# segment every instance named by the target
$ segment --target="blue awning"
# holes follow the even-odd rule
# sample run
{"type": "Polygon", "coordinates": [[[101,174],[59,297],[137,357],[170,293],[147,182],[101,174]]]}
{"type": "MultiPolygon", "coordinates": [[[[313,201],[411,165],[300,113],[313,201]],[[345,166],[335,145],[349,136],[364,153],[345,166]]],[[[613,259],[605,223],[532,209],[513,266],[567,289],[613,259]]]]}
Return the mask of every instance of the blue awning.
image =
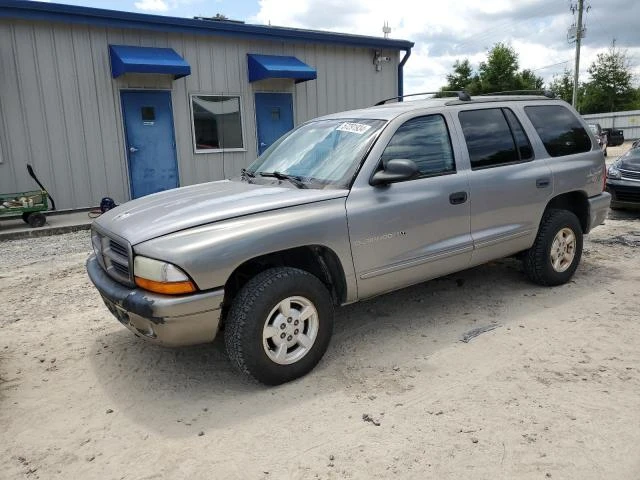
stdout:
{"type": "Polygon", "coordinates": [[[190,75],[191,71],[190,65],[177,53],[172,48],[158,48],[119,45],[109,45],[112,74],[114,79],[126,73],[146,73],[169,74],[173,75],[175,79],[190,75]]]}
{"type": "Polygon", "coordinates": [[[317,79],[317,73],[315,69],[304,63],[297,58],[292,56],[276,56],[270,55],[248,54],[249,82],[254,82],[260,80],[271,78],[277,78],[294,79],[296,83],[317,79]]]}

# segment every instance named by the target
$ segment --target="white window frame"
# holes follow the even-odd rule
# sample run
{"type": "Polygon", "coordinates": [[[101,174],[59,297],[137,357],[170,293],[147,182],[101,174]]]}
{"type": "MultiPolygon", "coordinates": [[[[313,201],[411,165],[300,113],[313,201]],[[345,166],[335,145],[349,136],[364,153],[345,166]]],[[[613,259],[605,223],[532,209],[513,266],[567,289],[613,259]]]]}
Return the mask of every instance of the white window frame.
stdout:
{"type": "Polygon", "coordinates": [[[227,153],[230,152],[247,152],[246,145],[245,125],[242,94],[236,93],[216,93],[197,92],[189,94],[189,107],[191,119],[192,135],[192,144],[194,154],[227,153]],[[242,147],[238,148],[199,149],[196,148],[195,127],[195,122],[193,104],[193,97],[201,97],[199,96],[220,97],[233,97],[238,98],[239,102],[240,117],[242,141],[242,147]]]}

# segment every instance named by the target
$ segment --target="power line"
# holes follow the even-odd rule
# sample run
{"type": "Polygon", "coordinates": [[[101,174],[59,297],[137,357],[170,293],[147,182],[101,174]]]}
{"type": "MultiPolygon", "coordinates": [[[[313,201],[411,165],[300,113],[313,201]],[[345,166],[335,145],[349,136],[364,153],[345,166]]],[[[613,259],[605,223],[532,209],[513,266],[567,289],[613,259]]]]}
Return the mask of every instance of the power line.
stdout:
{"type": "Polygon", "coordinates": [[[531,70],[533,72],[534,72],[545,69],[569,63],[569,60],[561,62],[560,62],[549,65],[548,65],[531,70]]]}

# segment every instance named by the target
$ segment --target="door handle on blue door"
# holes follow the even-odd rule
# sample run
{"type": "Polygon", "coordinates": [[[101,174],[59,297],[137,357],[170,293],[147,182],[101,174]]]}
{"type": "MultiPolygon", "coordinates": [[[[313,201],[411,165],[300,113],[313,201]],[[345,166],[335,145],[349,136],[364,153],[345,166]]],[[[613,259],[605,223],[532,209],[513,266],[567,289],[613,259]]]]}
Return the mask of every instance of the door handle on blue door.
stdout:
{"type": "Polygon", "coordinates": [[[462,191],[464,192],[457,192],[450,194],[449,199],[451,204],[453,205],[462,204],[466,202],[467,198],[467,192],[462,191]]]}
{"type": "Polygon", "coordinates": [[[132,145],[129,149],[130,153],[134,153],[138,151],[139,151],[139,149],[133,146],[132,145]]]}
{"type": "Polygon", "coordinates": [[[536,180],[536,187],[539,188],[545,188],[549,186],[550,184],[550,179],[548,178],[540,178],[536,180]]]}

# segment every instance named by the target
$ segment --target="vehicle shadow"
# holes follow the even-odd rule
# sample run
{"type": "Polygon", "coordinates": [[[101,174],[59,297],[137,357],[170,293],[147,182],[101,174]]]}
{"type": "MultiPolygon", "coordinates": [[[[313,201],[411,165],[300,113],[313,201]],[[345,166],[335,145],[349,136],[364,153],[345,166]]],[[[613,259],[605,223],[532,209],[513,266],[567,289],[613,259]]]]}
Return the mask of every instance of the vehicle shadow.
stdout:
{"type": "MultiPolygon", "coordinates": [[[[279,387],[265,387],[248,381],[232,367],[225,354],[221,334],[212,345],[173,349],[151,345],[136,338],[124,329],[106,334],[95,342],[92,358],[95,377],[118,410],[149,429],[174,437],[193,435],[199,431],[228,427],[297,404],[322,402],[322,398],[346,391],[356,398],[378,388],[397,390],[409,389],[411,373],[427,367],[429,355],[460,340],[464,333],[475,328],[493,324],[508,328],[533,309],[552,308],[568,301],[592,295],[604,267],[585,258],[573,282],[560,287],[546,288],[533,285],[526,280],[517,261],[506,259],[411,287],[337,310],[333,341],[325,357],[310,375],[279,387]]],[[[605,279],[599,288],[607,288],[605,279]]]]}

